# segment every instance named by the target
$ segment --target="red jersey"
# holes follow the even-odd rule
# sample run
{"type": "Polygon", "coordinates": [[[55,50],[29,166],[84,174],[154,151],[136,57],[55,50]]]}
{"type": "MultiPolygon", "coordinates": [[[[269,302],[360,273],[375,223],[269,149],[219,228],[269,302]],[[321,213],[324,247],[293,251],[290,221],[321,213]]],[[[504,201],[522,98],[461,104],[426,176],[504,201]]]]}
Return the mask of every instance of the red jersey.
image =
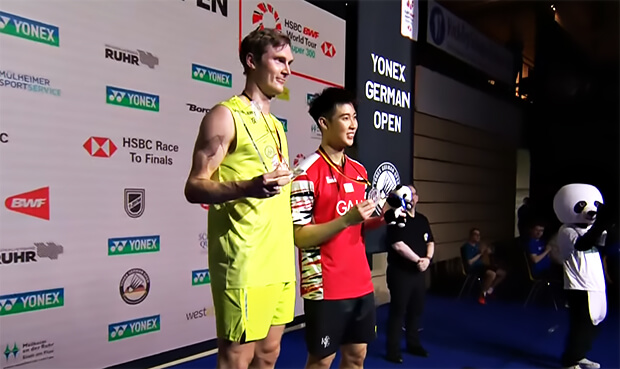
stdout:
{"type": "MultiPolygon", "coordinates": [[[[301,296],[313,300],[336,300],[361,297],[374,291],[371,274],[366,255],[365,245],[362,233],[362,225],[358,224],[345,229],[325,243],[316,248],[300,249],[301,296]]],[[[366,185],[352,181],[336,171],[318,153],[314,153],[298,165],[306,172],[293,180],[291,191],[291,204],[294,225],[319,224],[325,223],[344,215],[352,206],[366,200],[366,185]]],[[[346,156],[343,173],[350,178],[367,181],[367,172],[363,165],[346,156]]]]}

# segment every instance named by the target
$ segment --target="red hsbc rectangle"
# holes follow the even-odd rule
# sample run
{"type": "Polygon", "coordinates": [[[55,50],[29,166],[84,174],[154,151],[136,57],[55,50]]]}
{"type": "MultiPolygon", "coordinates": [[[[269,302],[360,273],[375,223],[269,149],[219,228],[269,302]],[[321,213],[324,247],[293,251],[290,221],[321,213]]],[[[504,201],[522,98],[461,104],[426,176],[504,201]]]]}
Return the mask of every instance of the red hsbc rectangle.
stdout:
{"type": "Polygon", "coordinates": [[[44,187],[35,190],[9,197],[5,201],[5,207],[12,211],[46,220],[50,219],[49,188],[50,187],[44,187]]]}

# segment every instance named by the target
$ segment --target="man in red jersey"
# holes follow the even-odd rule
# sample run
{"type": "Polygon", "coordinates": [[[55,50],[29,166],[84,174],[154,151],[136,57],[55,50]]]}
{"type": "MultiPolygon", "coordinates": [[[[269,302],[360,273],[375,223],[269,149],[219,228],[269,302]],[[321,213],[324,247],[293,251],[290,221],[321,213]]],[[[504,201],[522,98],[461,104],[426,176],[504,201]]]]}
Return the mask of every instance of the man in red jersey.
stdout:
{"type": "Polygon", "coordinates": [[[327,88],[311,102],[309,112],[322,132],[321,147],[298,166],[297,171],[303,171],[292,183],[291,196],[295,241],[300,253],[301,294],[304,299],[306,326],[306,343],[309,354],[306,368],[329,368],[339,348],[342,352],[341,368],[363,368],[368,343],[376,338],[376,327],[374,289],[366,254],[363,233],[365,229],[375,228],[384,223],[382,216],[371,217],[377,208],[373,199],[366,199],[366,193],[370,186],[366,170],[363,165],[344,154],[345,149],[353,144],[356,131],[358,127],[354,99],[348,91],[338,88],[327,88]]]}

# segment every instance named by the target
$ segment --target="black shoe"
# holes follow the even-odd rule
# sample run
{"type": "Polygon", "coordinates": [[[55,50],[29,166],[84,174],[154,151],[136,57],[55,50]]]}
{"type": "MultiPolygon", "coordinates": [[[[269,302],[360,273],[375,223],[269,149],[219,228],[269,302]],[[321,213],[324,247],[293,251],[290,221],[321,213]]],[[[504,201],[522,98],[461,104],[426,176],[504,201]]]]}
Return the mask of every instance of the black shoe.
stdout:
{"type": "Polygon", "coordinates": [[[413,355],[423,357],[428,357],[429,355],[428,351],[427,351],[421,346],[413,346],[407,348],[407,352],[413,355]]]}
{"type": "Polygon", "coordinates": [[[401,364],[403,363],[403,359],[401,355],[402,354],[387,354],[385,358],[386,358],[387,361],[394,363],[401,364]]]}

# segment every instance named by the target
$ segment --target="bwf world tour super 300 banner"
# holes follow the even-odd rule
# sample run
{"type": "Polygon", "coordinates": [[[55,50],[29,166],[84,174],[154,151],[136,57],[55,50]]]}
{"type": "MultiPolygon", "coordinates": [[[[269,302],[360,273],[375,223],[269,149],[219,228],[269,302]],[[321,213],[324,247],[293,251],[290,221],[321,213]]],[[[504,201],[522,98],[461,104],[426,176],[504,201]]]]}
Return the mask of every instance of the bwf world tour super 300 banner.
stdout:
{"type": "MultiPolygon", "coordinates": [[[[206,217],[208,209],[187,203],[182,192],[189,170],[193,146],[202,116],[216,103],[242,91],[244,79],[238,57],[239,40],[256,27],[277,27],[291,36],[296,61],[285,92],[273,102],[273,111],[287,130],[292,164],[317,148],[320,137],[307,112],[307,102],[327,85],[343,86],[345,22],[303,1],[174,0],[157,2],[123,0],[111,2],[53,2],[3,1],[0,8],[0,192],[3,202],[0,217],[0,368],[87,368],[111,366],[215,338],[215,325],[207,257],[206,217]]],[[[297,314],[303,314],[299,300],[297,314]]]]}

